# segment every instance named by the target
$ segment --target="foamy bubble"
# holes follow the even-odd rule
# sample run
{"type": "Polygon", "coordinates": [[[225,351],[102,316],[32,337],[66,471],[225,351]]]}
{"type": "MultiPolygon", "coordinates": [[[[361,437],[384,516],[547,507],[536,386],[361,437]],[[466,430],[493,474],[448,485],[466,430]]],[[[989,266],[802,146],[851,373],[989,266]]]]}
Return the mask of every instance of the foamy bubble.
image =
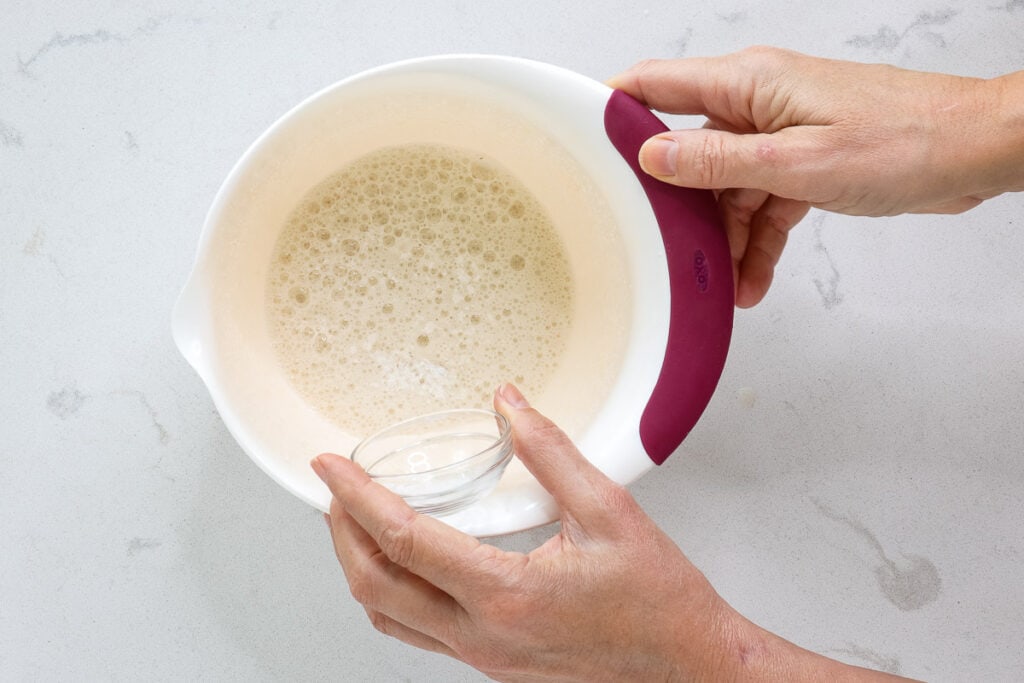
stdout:
{"type": "Polygon", "coordinates": [[[490,404],[490,388],[511,376],[528,393],[537,393],[550,378],[564,347],[573,304],[569,269],[562,246],[543,209],[517,179],[483,156],[438,146],[409,146],[382,150],[357,161],[316,186],[291,213],[276,244],[267,284],[267,308],[272,339],[280,361],[294,385],[307,401],[348,431],[363,435],[399,418],[444,408],[490,404]]]}

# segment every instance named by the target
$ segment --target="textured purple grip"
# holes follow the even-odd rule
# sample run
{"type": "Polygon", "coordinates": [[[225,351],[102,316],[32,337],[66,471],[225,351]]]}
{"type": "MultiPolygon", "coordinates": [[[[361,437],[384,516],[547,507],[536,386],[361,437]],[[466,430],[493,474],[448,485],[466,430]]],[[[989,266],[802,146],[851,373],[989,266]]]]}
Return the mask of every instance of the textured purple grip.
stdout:
{"type": "Polygon", "coordinates": [[[605,110],[605,127],[609,139],[633,170],[647,195],[659,225],[666,252],[670,286],[670,324],[666,352],[659,378],[642,415],[639,427],[641,441],[650,459],[660,465],[671,455],[697,422],[714,392],[727,356],[733,321],[734,293],[731,258],[726,237],[721,225],[712,191],[681,188],[656,180],[639,169],[638,153],[641,146],[649,137],[668,130],[664,123],[639,102],[621,91],[613,91],[605,110]]]}

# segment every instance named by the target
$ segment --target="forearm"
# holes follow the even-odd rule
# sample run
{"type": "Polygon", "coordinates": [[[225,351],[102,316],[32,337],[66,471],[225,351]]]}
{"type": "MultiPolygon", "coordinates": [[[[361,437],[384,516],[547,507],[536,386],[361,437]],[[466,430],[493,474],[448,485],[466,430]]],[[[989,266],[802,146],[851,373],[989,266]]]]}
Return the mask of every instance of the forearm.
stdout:
{"type": "Polygon", "coordinates": [[[910,679],[888,673],[843,663],[816,653],[806,650],[784,640],[778,651],[780,655],[767,677],[751,676],[747,680],[765,680],[771,678],[780,681],[797,682],[801,681],[812,682],[827,680],[839,683],[884,682],[909,681],[910,679]]]}
{"type": "Polygon", "coordinates": [[[825,680],[841,682],[907,681],[908,679],[882,672],[846,664],[802,648],[752,623],[737,613],[733,612],[734,619],[722,649],[713,659],[709,660],[712,664],[706,680],[753,681],[784,681],[788,683],[813,682],[825,680]]]}

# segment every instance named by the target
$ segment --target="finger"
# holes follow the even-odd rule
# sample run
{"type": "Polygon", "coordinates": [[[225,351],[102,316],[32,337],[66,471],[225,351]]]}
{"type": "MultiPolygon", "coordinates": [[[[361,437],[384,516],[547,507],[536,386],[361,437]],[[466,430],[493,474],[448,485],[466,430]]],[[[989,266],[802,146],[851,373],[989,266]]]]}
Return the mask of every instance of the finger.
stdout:
{"type": "Polygon", "coordinates": [[[671,114],[704,114],[715,113],[714,103],[718,102],[719,96],[725,89],[721,84],[735,80],[728,58],[713,57],[669,60],[645,60],[606,81],[608,86],[625,92],[649,107],[671,114]]]}
{"type": "Polygon", "coordinates": [[[480,575],[479,561],[481,554],[499,551],[489,546],[482,546],[478,540],[434,518],[416,513],[397,495],[371,480],[361,468],[346,458],[331,454],[321,454],[310,463],[318,475],[328,486],[340,505],[369,536],[391,562],[407,569],[460,601],[472,587],[471,582],[480,575]]]}
{"type": "Polygon", "coordinates": [[[734,288],[738,299],[740,285],[739,276],[739,269],[748,245],[753,217],[770,195],[766,191],[747,188],[729,188],[717,192],[717,197],[720,213],[730,249],[733,271],[734,288]]]}
{"type": "Polygon", "coordinates": [[[450,639],[457,626],[461,609],[451,596],[387,558],[373,539],[344,509],[336,499],[332,504],[332,535],[336,554],[344,572],[354,598],[369,611],[384,616],[438,642],[450,639]]]}
{"type": "Polygon", "coordinates": [[[552,422],[532,408],[515,386],[503,383],[495,392],[494,403],[495,409],[509,419],[512,427],[515,453],[535,478],[554,498],[564,515],[568,513],[581,522],[604,517],[606,498],[602,493],[620,488],[583,456],[565,433],[552,422]]]}
{"type": "Polygon", "coordinates": [[[815,199],[803,195],[815,187],[809,180],[821,172],[822,148],[817,141],[818,127],[805,126],[797,128],[787,128],[775,133],[741,134],[710,128],[665,132],[649,139],[640,147],[639,162],[644,171],[662,181],[681,186],[709,189],[752,188],[787,197],[802,199],[815,199]]]}
{"type": "Polygon", "coordinates": [[[805,72],[813,67],[835,70],[827,61],[808,57],[793,51],[770,47],[753,47],[723,56],[666,60],[645,60],[608,80],[608,86],[624,91],[653,109],[675,114],[702,114],[728,121],[732,128],[748,126],[754,129],[755,107],[762,107],[776,94],[794,68],[793,63],[799,60],[805,72]]]}
{"type": "Polygon", "coordinates": [[[372,539],[348,514],[336,499],[332,499],[330,513],[327,517],[335,553],[346,575],[349,576],[356,562],[356,558],[369,557],[381,552],[379,547],[372,539]]]}
{"type": "Polygon", "coordinates": [[[459,660],[458,655],[447,645],[438,640],[405,625],[380,612],[367,609],[366,612],[369,619],[374,628],[385,635],[395,638],[409,645],[425,650],[440,653],[459,660]]]}
{"type": "Polygon", "coordinates": [[[910,213],[925,214],[957,214],[965,212],[979,206],[987,197],[980,197],[968,196],[931,205],[910,211],[910,213]]]}
{"type": "Polygon", "coordinates": [[[805,203],[786,199],[775,196],[769,196],[761,207],[757,209],[750,221],[750,233],[746,248],[739,266],[738,284],[736,296],[736,305],[742,308],[752,307],[761,301],[769,289],[773,279],[775,270],[787,241],[789,231],[805,216],[810,207],[805,203]]]}

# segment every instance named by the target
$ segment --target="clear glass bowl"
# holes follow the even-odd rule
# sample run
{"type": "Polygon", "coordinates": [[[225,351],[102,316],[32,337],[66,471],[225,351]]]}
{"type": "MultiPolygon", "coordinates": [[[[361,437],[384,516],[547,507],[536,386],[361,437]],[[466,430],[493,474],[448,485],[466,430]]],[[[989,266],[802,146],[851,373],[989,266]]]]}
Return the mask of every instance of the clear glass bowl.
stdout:
{"type": "Polygon", "coordinates": [[[504,416],[486,409],[456,409],[424,415],[397,423],[367,438],[357,445],[350,458],[365,470],[372,479],[401,496],[417,511],[438,516],[452,513],[462,509],[490,493],[497,484],[513,454],[510,424],[504,416]]]}

